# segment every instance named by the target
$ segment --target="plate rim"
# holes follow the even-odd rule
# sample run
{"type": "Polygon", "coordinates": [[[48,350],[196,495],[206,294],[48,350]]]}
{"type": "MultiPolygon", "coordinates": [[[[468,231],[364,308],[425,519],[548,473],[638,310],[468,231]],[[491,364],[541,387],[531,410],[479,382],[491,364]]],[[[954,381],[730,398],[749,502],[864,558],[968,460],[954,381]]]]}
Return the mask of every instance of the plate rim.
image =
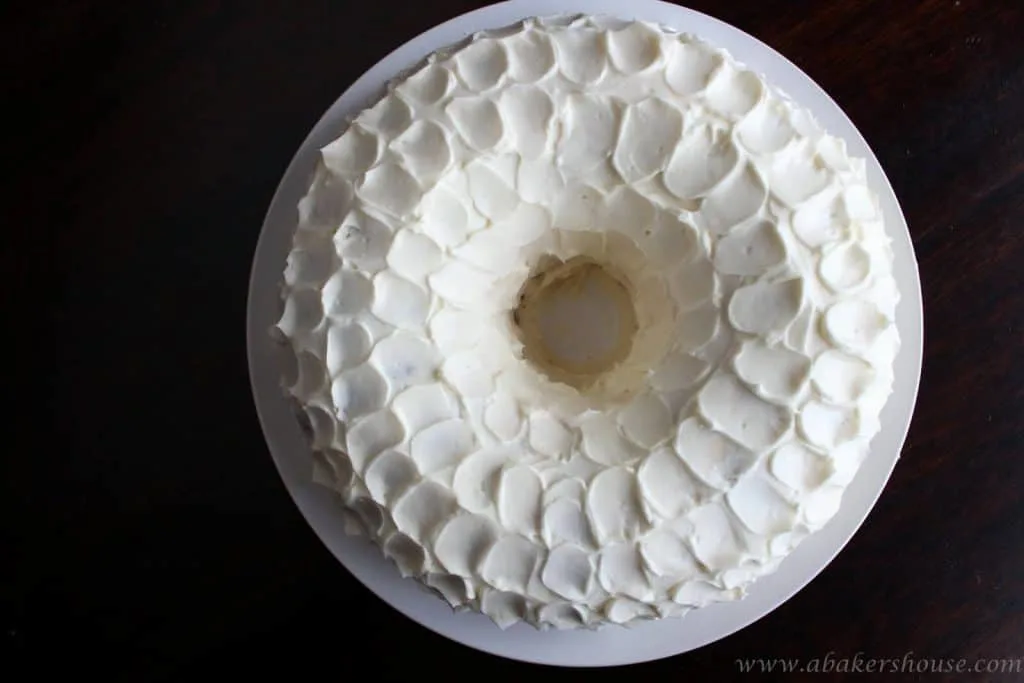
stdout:
{"type": "Polygon", "coordinates": [[[923,306],[918,267],[907,223],[892,186],[869,145],[843,110],[817,83],[776,50],[742,30],[698,11],[654,0],[546,0],[510,0],[467,12],[426,30],[392,51],[351,84],[317,121],[289,163],[268,207],[253,256],[246,307],[247,362],[254,402],[264,438],[283,483],[308,524],[336,558],[358,580],[385,603],[413,621],[451,640],[484,652],[524,662],[572,667],[604,667],[646,662],[680,654],[720,640],[765,617],[816,578],[848,544],[876,504],[898,460],[911,422],[919,388],[923,354],[923,306]],[[574,13],[602,14],[653,21],[696,36],[730,52],[739,62],[753,63],[758,56],[758,71],[776,89],[811,111],[825,130],[845,139],[852,155],[866,159],[869,181],[883,205],[887,233],[893,241],[894,271],[902,296],[895,316],[902,343],[894,365],[894,390],[881,414],[882,430],[872,440],[868,456],[848,488],[836,517],[785,558],[776,572],[754,582],[744,600],[697,609],[680,619],[665,619],[626,629],[613,626],[597,631],[539,631],[521,623],[502,632],[484,615],[455,613],[439,599],[398,573],[373,544],[344,534],[340,509],[328,489],[312,482],[309,451],[280,386],[280,365],[275,362],[269,330],[276,309],[268,305],[276,293],[297,214],[295,209],[312,176],[317,150],[341,132],[346,118],[359,112],[393,79],[435,51],[459,42],[476,31],[507,26],[528,17],[574,13]]]}

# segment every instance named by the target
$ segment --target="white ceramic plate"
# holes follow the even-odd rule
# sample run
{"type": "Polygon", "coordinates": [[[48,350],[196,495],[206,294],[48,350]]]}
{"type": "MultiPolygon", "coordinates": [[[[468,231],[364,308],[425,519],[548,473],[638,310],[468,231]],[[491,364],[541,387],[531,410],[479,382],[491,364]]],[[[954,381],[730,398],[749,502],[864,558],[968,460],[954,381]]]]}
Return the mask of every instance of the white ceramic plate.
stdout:
{"type": "Polygon", "coordinates": [[[922,303],[916,262],[906,222],[890,185],[867,143],[835,102],[803,72],[771,48],[734,27],[694,11],[652,0],[513,0],[465,14],[425,32],[388,55],[345,91],[315,126],[288,167],[269,208],[255,254],[248,303],[248,354],[255,402],[269,448],[287,488],[310,525],[343,565],[382,600],[429,629],[471,647],[518,660],[566,666],[608,666],[641,662],[679,654],[723,638],[766,615],[813,579],[838,553],[862,523],[881,492],[899,456],[916,399],[922,356],[922,303]],[[866,158],[870,184],[879,195],[895,255],[895,275],[903,298],[897,309],[897,325],[903,342],[896,363],[895,389],[881,416],[882,432],[873,440],[871,453],[845,494],[840,511],[828,526],[802,543],[774,574],[756,582],[745,599],[696,610],[685,617],[642,624],[634,628],[610,627],[597,632],[540,632],[521,623],[503,632],[480,614],[454,612],[438,598],[423,591],[413,580],[404,580],[375,547],[344,535],[341,515],[332,492],[311,482],[312,457],[280,387],[281,358],[268,334],[279,312],[278,287],[297,217],[296,205],[307,189],[320,149],[343,131],[346,117],[358,113],[382,93],[382,85],[429,54],[478,31],[506,26],[530,16],[584,12],[653,21],[702,38],[763,73],[771,84],[811,110],[826,130],[846,139],[851,154],[866,158]]]}

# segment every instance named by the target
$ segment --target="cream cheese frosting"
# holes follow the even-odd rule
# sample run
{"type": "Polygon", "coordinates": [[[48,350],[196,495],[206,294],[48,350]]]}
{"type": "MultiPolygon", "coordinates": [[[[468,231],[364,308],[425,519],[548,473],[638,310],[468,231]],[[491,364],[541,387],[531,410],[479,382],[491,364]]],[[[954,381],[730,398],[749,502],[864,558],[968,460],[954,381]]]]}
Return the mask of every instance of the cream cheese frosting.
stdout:
{"type": "Polygon", "coordinates": [[[305,199],[284,273],[283,311],[275,330],[294,352],[286,383],[312,441],[316,480],[337,490],[351,531],[374,539],[403,575],[416,578],[457,608],[481,611],[503,628],[520,620],[539,627],[576,628],[678,615],[711,603],[736,599],[835,513],[879,426],[899,342],[894,320],[897,297],[889,240],[862,161],[848,157],[843,140],[827,135],[807,113],[719,48],[651,24],[591,17],[527,20],[430,58],[328,144],[305,199]],[[572,313],[575,295],[590,296],[587,313],[572,313]],[[594,341],[593,358],[565,359],[594,341]]]}

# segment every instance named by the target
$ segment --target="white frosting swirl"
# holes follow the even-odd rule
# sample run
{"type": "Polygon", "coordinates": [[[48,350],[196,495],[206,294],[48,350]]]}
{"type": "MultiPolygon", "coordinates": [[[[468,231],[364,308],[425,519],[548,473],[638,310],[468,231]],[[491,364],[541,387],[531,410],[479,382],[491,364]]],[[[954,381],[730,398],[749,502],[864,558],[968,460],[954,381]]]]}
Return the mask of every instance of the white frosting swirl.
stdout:
{"type": "MultiPolygon", "coordinates": [[[[302,408],[317,457],[316,480],[337,489],[350,515],[350,528],[372,536],[405,576],[417,577],[454,606],[481,610],[503,628],[521,619],[541,627],[576,628],[677,615],[712,602],[733,599],[832,516],[866,451],[892,383],[892,362],[899,343],[893,319],[897,295],[888,240],[861,161],[848,158],[842,141],[824,134],[808,115],[723,51],[652,25],[586,17],[559,21],[528,20],[513,30],[478,35],[463,48],[433,56],[322,150],[323,161],[299,210],[299,223],[284,274],[283,309],[277,328],[296,353],[288,390],[302,408]],[[583,363],[564,373],[529,351],[529,325],[558,327],[542,310],[528,323],[513,319],[525,281],[552,261],[605,267],[615,280],[592,286],[625,299],[635,324],[613,347],[622,355],[600,373],[583,363]]],[[[541,288],[571,274],[536,281],[541,288]]]]}

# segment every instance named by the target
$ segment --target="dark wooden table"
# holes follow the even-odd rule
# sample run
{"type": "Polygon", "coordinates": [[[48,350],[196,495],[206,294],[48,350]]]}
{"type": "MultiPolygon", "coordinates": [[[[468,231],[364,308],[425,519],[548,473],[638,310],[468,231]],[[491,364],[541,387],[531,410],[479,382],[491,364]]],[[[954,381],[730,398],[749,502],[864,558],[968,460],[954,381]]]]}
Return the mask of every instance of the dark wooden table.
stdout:
{"type": "MultiPolygon", "coordinates": [[[[1,663],[23,658],[33,667],[13,677],[34,681],[52,666],[110,681],[194,680],[206,674],[288,673],[292,679],[325,671],[344,681],[363,660],[376,680],[412,680],[429,672],[563,676],[567,673],[504,661],[452,644],[387,609],[346,573],[314,536],[286,494],[261,438],[249,392],[244,347],[244,312],[249,265],[264,212],[292,153],[324,110],[358,76],[395,46],[478,2],[210,1],[101,2],[95,0],[6,6],[0,47],[5,63],[5,106],[17,119],[5,148],[6,233],[30,238],[30,252],[5,249],[8,300],[28,302],[36,317],[7,319],[4,335],[25,347],[9,364],[8,394],[20,402],[23,388],[44,387],[26,410],[51,422],[4,446],[1,663]]],[[[808,587],[774,613],[732,637],[690,654],[600,676],[676,681],[741,679],[737,658],[911,657],[1024,658],[1024,157],[1024,4],[1011,0],[698,1],[691,4],[756,36],[790,57],[838,101],[870,141],[903,204],[921,263],[927,328],[921,397],[903,456],[876,509],[845,551],[808,587]]]]}

